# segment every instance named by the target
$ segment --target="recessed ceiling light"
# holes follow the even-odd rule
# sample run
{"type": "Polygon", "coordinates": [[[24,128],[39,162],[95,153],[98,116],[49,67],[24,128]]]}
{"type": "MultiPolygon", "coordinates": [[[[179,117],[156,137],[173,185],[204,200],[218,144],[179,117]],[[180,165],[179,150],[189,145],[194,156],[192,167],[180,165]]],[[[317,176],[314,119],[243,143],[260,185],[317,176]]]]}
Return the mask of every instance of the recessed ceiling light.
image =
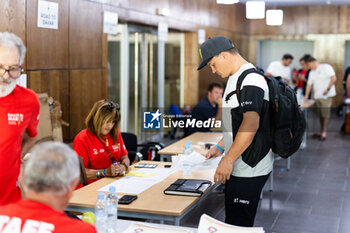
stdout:
{"type": "Polygon", "coordinates": [[[283,10],[278,10],[274,9],[272,10],[267,10],[266,13],[266,24],[272,26],[278,26],[283,24],[283,10]]]}
{"type": "Polygon", "coordinates": [[[263,1],[250,1],[246,2],[246,18],[249,19],[261,19],[265,18],[265,2],[263,1]]]}
{"type": "Polygon", "coordinates": [[[219,4],[234,4],[239,2],[239,0],[216,0],[216,3],[219,4]]]}

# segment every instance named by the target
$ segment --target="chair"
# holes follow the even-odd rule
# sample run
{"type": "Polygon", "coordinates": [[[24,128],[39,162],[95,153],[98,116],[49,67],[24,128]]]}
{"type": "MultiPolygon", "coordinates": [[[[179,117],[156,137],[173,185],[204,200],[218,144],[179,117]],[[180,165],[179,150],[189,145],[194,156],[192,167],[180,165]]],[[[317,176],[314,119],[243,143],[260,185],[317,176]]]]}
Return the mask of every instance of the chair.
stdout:
{"type": "Polygon", "coordinates": [[[78,156],[79,162],[80,176],[80,180],[78,184],[78,185],[81,184],[84,186],[86,186],[88,183],[87,175],[86,174],[84,165],[83,160],[81,156],[78,156]]]}
{"type": "Polygon", "coordinates": [[[141,160],[157,160],[157,152],[164,147],[161,143],[155,142],[148,142],[145,144],[138,144],[137,141],[137,137],[135,134],[126,132],[122,132],[121,134],[125,145],[127,150],[128,150],[128,155],[131,163],[140,161],[141,160]],[[139,146],[142,149],[138,150],[139,146]]]}

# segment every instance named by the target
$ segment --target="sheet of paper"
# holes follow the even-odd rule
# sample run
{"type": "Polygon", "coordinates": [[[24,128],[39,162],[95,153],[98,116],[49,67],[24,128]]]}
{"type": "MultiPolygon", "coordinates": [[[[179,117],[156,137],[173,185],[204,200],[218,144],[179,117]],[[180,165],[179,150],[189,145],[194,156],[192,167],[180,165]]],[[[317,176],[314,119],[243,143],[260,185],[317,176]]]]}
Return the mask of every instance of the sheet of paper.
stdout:
{"type": "Polygon", "coordinates": [[[192,233],[192,231],[184,229],[177,229],[175,228],[171,229],[167,227],[160,227],[146,224],[140,223],[133,223],[122,233],[133,233],[137,232],[148,233],[192,233]]]}
{"type": "Polygon", "coordinates": [[[203,214],[200,219],[199,225],[198,228],[198,233],[213,233],[211,232],[220,233],[263,233],[265,232],[262,227],[242,227],[230,225],[217,220],[205,214],[203,214]]]}
{"type": "Polygon", "coordinates": [[[222,158],[222,156],[217,157],[210,159],[207,160],[203,155],[195,151],[192,152],[192,153],[188,155],[182,154],[179,155],[172,167],[173,169],[180,170],[184,169],[183,165],[185,164],[186,167],[190,166],[193,170],[201,170],[212,169],[216,169],[219,163],[222,158]]]}
{"type": "Polygon", "coordinates": [[[143,168],[132,172],[130,176],[126,176],[111,183],[99,189],[98,191],[108,192],[110,186],[116,186],[116,192],[122,193],[133,194],[138,194],[144,191],[154,185],[163,180],[175,171],[170,169],[164,168],[155,168],[153,169],[143,168]]]}

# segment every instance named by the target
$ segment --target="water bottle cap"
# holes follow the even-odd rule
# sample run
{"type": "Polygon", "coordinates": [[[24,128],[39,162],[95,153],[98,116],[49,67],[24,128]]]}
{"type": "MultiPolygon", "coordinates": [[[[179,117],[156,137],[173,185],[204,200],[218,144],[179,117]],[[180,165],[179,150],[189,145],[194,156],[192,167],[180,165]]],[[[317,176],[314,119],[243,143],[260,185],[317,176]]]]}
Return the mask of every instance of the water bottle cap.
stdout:
{"type": "Polygon", "coordinates": [[[192,142],[191,140],[187,140],[189,141],[187,142],[189,145],[193,143],[192,142]]]}
{"type": "Polygon", "coordinates": [[[114,186],[109,186],[109,193],[115,193],[116,189],[116,187],[114,186]]]}
{"type": "Polygon", "coordinates": [[[99,193],[98,194],[98,199],[100,200],[105,198],[105,194],[101,192],[99,193]]]}

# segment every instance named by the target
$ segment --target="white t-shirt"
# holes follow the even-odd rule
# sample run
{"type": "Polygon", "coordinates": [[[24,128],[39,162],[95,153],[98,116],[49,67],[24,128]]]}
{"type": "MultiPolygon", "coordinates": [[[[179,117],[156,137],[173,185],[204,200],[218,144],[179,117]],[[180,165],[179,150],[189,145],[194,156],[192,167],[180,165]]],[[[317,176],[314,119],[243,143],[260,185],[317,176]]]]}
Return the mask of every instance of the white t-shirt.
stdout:
{"type": "MultiPolygon", "coordinates": [[[[237,83],[238,79],[242,72],[246,70],[254,67],[251,63],[247,63],[240,67],[240,68],[236,73],[229,77],[223,98],[222,112],[223,128],[224,126],[223,134],[225,149],[228,152],[233,143],[232,123],[232,119],[231,110],[239,107],[239,102],[236,94],[230,97],[228,101],[225,101],[227,96],[232,92],[236,90],[237,83]]],[[[233,168],[232,175],[238,177],[254,177],[261,176],[269,174],[272,170],[273,162],[274,160],[272,155],[269,153],[254,167],[250,166],[242,160],[242,155],[235,161],[233,168]]],[[[245,87],[255,88],[257,90],[262,89],[264,93],[263,100],[269,102],[269,91],[266,80],[265,81],[264,77],[255,73],[251,73],[246,76],[243,81],[241,86],[241,90],[245,87]]],[[[254,101],[248,104],[254,105],[254,101]]]]}
{"type": "Polygon", "coordinates": [[[285,66],[280,62],[282,61],[274,61],[269,64],[269,65],[266,72],[271,74],[273,76],[280,76],[285,79],[289,80],[289,85],[292,86],[293,86],[292,78],[291,74],[291,70],[289,66],[285,66]]]}
{"type": "Polygon", "coordinates": [[[319,64],[319,65],[315,70],[311,70],[309,74],[308,83],[308,84],[312,85],[314,95],[314,99],[327,99],[328,97],[332,97],[336,95],[336,92],[334,84],[330,89],[327,95],[323,95],[323,92],[327,89],[329,84],[331,81],[331,77],[336,75],[332,67],[328,64],[319,64]]]}

